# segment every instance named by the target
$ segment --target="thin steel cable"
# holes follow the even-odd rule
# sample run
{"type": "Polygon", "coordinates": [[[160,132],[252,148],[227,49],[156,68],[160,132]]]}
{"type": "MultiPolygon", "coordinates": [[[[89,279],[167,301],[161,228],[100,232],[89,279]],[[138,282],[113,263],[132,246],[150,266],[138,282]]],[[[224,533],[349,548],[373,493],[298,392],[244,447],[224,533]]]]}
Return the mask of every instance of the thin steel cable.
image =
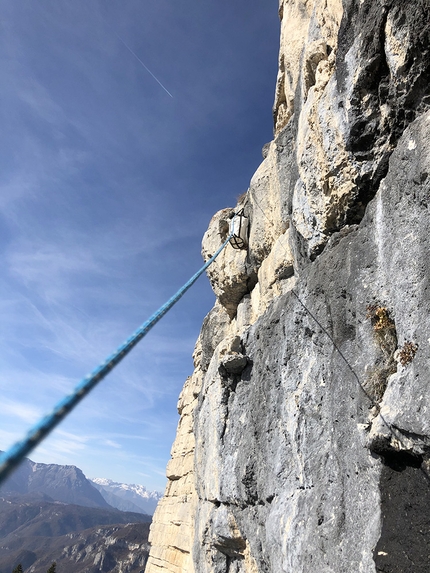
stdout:
{"type": "MultiPolygon", "coordinates": [[[[406,453],[408,452],[407,446],[405,444],[401,432],[398,428],[394,428],[384,417],[380,412],[379,403],[373,399],[362,384],[358,375],[341,350],[330,333],[321,323],[313,313],[309,309],[301,299],[295,290],[291,288],[291,292],[305,311],[321,329],[331,342],[334,348],[343,360],[353,375],[362,391],[370,401],[371,405],[377,407],[379,416],[383,423],[387,428],[389,432],[401,445],[406,453]]],[[[275,227],[274,223],[269,219],[257,200],[249,191],[252,200],[272,227],[275,227]]],[[[429,483],[430,483],[430,475],[424,468],[422,464],[419,468],[429,483]]],[[[284,244],[282,246],[286,255],[287,253],[284,244]]]]}
{"type": "Polygon", "coordinates": [[[214,261],[232,238],[232,232],[215,253],[178,291],[145,322],[114,352],[90,374],[83,378],[72,393],[61,400],[54,408],[52,412],[41,419],[36,425],[31,428],[24,439],[18,442],[0,456],[0,484],[4,481],[23,459],[27,455],[38,445],[107,374],[122,360],[153,327],[180,299],[214,261]]]}
{"type": "MultiPolygon", "coordinates": [[[[345,356],[336,343],[334,339],[327,329],[321,323],[317,318],[309,309],[301,299],[295,290],[291,288],[291,292],[305,311],[321,329],[331,342],[333,346],[345,363],[355,378],[357,382],[367,397],[371,401],[372,405],[377,405],[377,404],[365,389],[360,380],[357,374],[345,356]]],[[[274,229],[274,223],[269,219],[261,206],[254,196],[252,196],[252,199],[268,222],[274,229]]],[[[285,255],[287,255],[286,249],[284,245],[282,245],[285,255]]],[[[277,239],[273,237],[275,240],[277,239]]]]}

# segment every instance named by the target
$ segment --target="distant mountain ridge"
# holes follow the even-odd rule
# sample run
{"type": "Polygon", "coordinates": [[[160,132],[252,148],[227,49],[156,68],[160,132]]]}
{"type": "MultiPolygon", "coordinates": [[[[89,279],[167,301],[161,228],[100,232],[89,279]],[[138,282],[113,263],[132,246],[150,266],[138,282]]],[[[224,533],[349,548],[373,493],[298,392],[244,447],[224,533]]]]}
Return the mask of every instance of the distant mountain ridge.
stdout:
{"type": "Polygon", "coordinates": [[[27,494],[35,492],[44,494],[53,500],[71,504],[81,505],[85,507],[112,508],[100,493],[86,477],[80,469],[72,465],[63,465],[36,463],[26,458],[12,475],[0,486],[0,495],[7,493],[27,494]]]}
{"type": "Polygon", "coordinates": [[[63,573],[119,573],[143,573],[149,552],[148,535],[151,517],[161,493],[148,492],[144,486],[123,484],[102,478],[92,483],[77,466],[37,463],[26,458],[19,467],[0,488],[0,573],[10,573],[20,562],[26,573],[45,573],[52,562],[56,561],[59,570],[63,573]]]}
{"type": "Polygon", "coordinates": [[[153,514],[159,500],[163,494],[155,491],[148,491],[144,486],[137,484],[126,484],[114,481],[104,478],[94,478],[90,480],[107,502],[112,506],[123,511],[137,511],[143,513],[153,514]]]}
{"type": "Polygon", "coordinates": [[[148,555],[148,536],[150,516],[137,513],[123,512],[113,509],[86,507],[58,502],[46,501],[44,494],[32,493],[24,495],[0,494],[0,573],[10,573],[19,562],[27,573],[40,573],[47,570],[52,561],[57,561],[57,569],[63,573],[86,573],[90,572],[116,573],[119,567],[128,573],[138,573],[142,570],[148,555]]]}

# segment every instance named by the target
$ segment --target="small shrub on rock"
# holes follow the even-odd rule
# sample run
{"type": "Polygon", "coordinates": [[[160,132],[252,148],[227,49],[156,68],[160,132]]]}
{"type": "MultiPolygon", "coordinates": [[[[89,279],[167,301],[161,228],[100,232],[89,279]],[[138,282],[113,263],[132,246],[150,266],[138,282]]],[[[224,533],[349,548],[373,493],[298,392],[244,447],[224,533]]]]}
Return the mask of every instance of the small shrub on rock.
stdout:
{"type": "Polygon", "coordinates": [[[399,363],[404,366],[410,363],[413,359],[418,349],[418,345],[410,341],[406,341],[403,346],[399,350],[397,356],[399,363]]]}

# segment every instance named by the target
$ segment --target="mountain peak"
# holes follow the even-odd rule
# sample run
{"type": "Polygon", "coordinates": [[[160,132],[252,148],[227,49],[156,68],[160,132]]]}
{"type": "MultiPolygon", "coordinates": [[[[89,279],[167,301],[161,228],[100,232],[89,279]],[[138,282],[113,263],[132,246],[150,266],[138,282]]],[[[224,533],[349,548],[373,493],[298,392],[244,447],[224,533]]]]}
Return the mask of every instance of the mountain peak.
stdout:
{"type": "Polygon", "coordinates": [[[27,494],[38,493],[44,494],[56,501],[88,507],[111,508],[102,495],[85,476],[81,469],[73,465],[63,465],[39,463],[26,458],[14,473],[0,486],[0,492],[5,493],[27,494]]]}
{"type": "Polygon", "coordinates": [[[112,506],[122,510],[126,510],[130,511],[133,506],[133,511],[142,511],[152,515],[159,500],[162,496],[161,492],[152,491],[148,491],[145,486],[138,484],[127,484],[111,480],[107,478],[93,478],[91,481],[100,492],[106,501],[112,506]]]}

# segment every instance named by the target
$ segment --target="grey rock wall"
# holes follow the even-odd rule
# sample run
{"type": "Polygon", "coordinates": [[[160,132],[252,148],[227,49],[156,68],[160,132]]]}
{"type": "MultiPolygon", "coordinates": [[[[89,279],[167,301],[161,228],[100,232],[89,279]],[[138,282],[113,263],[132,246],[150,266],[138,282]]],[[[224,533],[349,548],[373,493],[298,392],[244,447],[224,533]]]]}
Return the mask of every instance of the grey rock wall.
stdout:
{"type": "Polygon", "coordinates": [[[240,376],[222,377],[215,370],[205,378],[196,415],[196,479],[200,502],[197,514],[199,528],[194,547],[197,571],[244,571],[242,546],[247,539],[258,571],[319,572],[382,571],[386,572],[429,571],[430,521],[427,502],[430,494],[427,460],[430,452],[430,403],[429,382],[430,348],[429,306],[430,248],[428,239],[430,186],[430,113],[415,121],[406,131],[391,158],[388,173],[361,223],[333,236],[322,254],[302,272],[295,292],[279,297],[241,340],[250,362],[240,376]],[[410,364],[397,363],[391,375],[385,368],[384,344],[368,315],[370,306],[385,307],[394,323],[399,349],[409,340],[419,347],[410,364]],[[379,400],[374,385],[382,383],[377,371],[385,375],[386,388],[379,400]],[[393,505],[401,515],[392,517],[393,505]],[[236,556],[229,547],[236,546],[236,556]]]}
{"type": "MultiPolygon", "coordinates": [[[[430,5],[428,1],[362,0],[280,0],[281,50],[274,111],[275,138],[264,150],[264,161],[251,180],[249,190],[240,204],[252,221],[247,252],[227,248],[208,273],[218,300],[205,322],[195,350],[195,370],[180,399],[181,418],[172,455],[172,480],[154,517],[151,533],[153,545],[146,573],[158,571],[213,573],[427,573],[430,569],[430,320],[430,213],[430,5]],[[178,446],[186,443],[186,462],[181,463],[178,446]]],[[[215,215],[203,240],[203,255],[206,259],[225,239],[225,220],[234,212],[228,208],[215,215]]]]}

